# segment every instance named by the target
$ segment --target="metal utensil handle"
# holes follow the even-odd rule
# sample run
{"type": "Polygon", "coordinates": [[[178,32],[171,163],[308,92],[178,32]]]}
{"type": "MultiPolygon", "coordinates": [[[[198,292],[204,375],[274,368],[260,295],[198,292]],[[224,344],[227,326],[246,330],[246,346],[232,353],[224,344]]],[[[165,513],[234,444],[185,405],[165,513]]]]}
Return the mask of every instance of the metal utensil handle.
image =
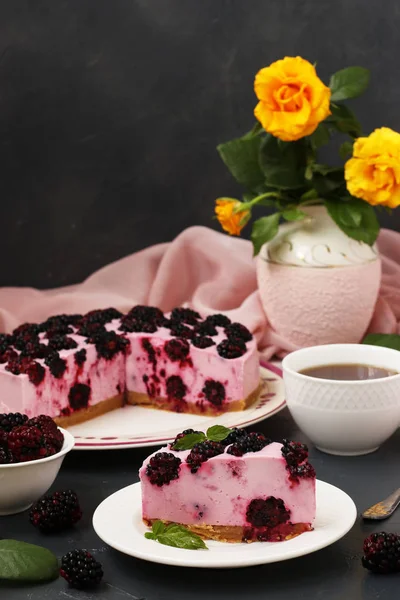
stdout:
{"type": "Polygon", "coordinates": [[[384,500],[374,505],[365,511],[362,516],[367,519],[384,519],[391,515],[400,503],[400,488],[399,488],[393,492],[384,500]]]}

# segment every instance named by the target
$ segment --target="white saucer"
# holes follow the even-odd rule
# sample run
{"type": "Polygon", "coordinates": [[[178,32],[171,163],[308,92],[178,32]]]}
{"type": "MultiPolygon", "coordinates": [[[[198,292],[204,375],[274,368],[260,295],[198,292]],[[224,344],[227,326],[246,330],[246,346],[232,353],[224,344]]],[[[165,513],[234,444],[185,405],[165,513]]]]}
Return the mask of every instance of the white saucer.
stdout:
{"type": "Polygon", "coordinates": [[[146,539],[143,534],[149,529],[143,524],[141,517],[141,488],[139,483],[124,488],[104,500],[96,510],[93,517],[93,526],[98,536],[113,548],[126,554],[148,561],[177,566],[205,568],[237,568],[281,561],[297,557],[317,551],[339,540],[352,528],[357,516],[356,506],[350,497],[339,489],[325,482],[317,481],[317,514],[314,530],[284,542],[270,543],[263,542],[232,544],[213,541],[206,541],[209,550],[186,550],[162,545],[155,541],[146,539]]]}
{"type": "Polygon", "coordinates": [[[257,423],[274,415],[285,407],[284,387],[280,369],[270,363],[262,363],[260,374],[262,385],[257,400],[249,407],[242,411],[225,413],[217,417],[157,410],[143,406],[126,406],[80,424],[69,427],[69,431],[75,437],[75,450],[97,450],[124,449],[165,444],[174,440],[177,434],[186,429],[204,430],[211,425],[219,424],[228,427],[244,427],[257,423]]]}

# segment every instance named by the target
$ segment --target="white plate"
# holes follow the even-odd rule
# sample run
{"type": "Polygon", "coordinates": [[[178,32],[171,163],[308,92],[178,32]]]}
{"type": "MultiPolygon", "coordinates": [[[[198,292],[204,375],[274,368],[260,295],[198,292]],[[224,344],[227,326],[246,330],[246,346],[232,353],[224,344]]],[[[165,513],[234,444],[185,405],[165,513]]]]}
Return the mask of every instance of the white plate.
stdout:
{"type": "Polygon", "coordinates": [[[149,530],[143,523],[141,517],[141,490],[140,483],[133,484],[115,493],[102,502],[95,512],[93,518],[93,526],[98,536],[106,543],[117,550],[129,555],[152,562],[187,567],[210,568],[237,568],[281,561],[297,557],[317,551],[333,543],[343,537],[351,528],[356,520],[357,512],[355,504],[349,496],[339,489],[325,482],[317,481],[316,491],[317,501],[317,512],[314,530],[287,541],[274,543],[262,542],[232,544],[213,541],[206,541],[209,550],[185,550],[162,545],[157,542],[145,538],[144,533],[149,530]]]}
{"type": "Polygon", "coordinates": [[[75,438],[75,449],[82,450],[102,450],[141,447],[158,445],[172,441],[178,433],[185,429],[190,428],[202,430],[207,428],[210,424],[218,424],[230,427],[244,427],[261,421],[275,414],[284,408],[285,404],[284,388],[280,369],[273,365],[267,363],[260,367],[261,378],[263,384],[257,401],[244,411],[226,413],[217,417],[203,416],[172,412],[137,406],[126,406],[96,418],[68,428],[70,432],[75,438]]]}

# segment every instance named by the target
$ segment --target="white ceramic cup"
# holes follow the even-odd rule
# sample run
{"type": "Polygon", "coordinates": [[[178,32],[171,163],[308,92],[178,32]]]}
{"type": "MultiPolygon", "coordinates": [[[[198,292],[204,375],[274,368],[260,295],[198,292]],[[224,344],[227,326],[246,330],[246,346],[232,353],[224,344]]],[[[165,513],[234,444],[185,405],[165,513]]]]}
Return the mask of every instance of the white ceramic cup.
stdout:
{"type": "Polygon", "coordinates": [[[64,443],[62,449],[58,453],[48,457],[34,461],[11,464],[0,465],[0,516],[14,514],[21,512],[27,509],[47,491],[53,483],[57,476],[66,454],[71,451],[74,445],[74,437],[67,431],[60,428],[64,436],[64,443]]]}
{"type": "Polygon", "coordinates": [[[282,363],[287,405],[295,421],[300,428],[321,451],[332,454],[349,456],[367,454],[374,451],[395,432],[400,423],[400,352],[396,350],[382,347],[359,344],[332,344],[305,348],[294,352],[286,356],[282,363]],[[347,381],[314,378],[299,372],[312,367],[333,364],[364,364],[388,369],[399,373],[385,378],[365,380],[347,381]]]}

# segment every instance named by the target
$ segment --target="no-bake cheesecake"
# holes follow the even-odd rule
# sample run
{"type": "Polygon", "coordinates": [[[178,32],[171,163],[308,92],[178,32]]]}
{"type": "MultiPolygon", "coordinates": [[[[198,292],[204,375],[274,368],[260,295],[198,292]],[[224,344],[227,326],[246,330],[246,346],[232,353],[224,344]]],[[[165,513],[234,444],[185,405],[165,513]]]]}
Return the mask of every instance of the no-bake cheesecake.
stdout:
{"type": "Polygon", "coordinates": [[[236,429],[230,431],[225,439],[218,441],[208,439],[192,444],[187,450],[178,450],[183,438],[194,441],[200,432],[188,430],[177,436],[175,442],[149,456],[144,462],[139,472],[142,492],[142,513],[144,522],[149,525],[158,520],[184,525],[193,532],[205,538],[228,542],[277,541],[287,540],[312,529],[316,511],[315,484],[315,470],[308,461],[307,447],[301,443],[284,440],[283,444],[269,441],[263,434],[251,433],[236,429]]]}
{"type": "Polygon", "coordinates": [[[0,412],[19,412],[32,417],[45,413],[55,419],[59,425],[66,426],[89,419],[121,406],[125,403],[149,405],[178,412],[187,412],[208,415],[243,409],[256,399],[259,382],[259,367],[256,343],[248,329],[239,323],[232,323],[225,315],[212,315],[204,319],[196,312],[187,308],[178,308],[165,315],[156,307],[135,306],[125,315],[113,308],[93,311],[85,315],[59,315],[39,324],[25,323],[9,334],[0,334],[0,412]]]}

